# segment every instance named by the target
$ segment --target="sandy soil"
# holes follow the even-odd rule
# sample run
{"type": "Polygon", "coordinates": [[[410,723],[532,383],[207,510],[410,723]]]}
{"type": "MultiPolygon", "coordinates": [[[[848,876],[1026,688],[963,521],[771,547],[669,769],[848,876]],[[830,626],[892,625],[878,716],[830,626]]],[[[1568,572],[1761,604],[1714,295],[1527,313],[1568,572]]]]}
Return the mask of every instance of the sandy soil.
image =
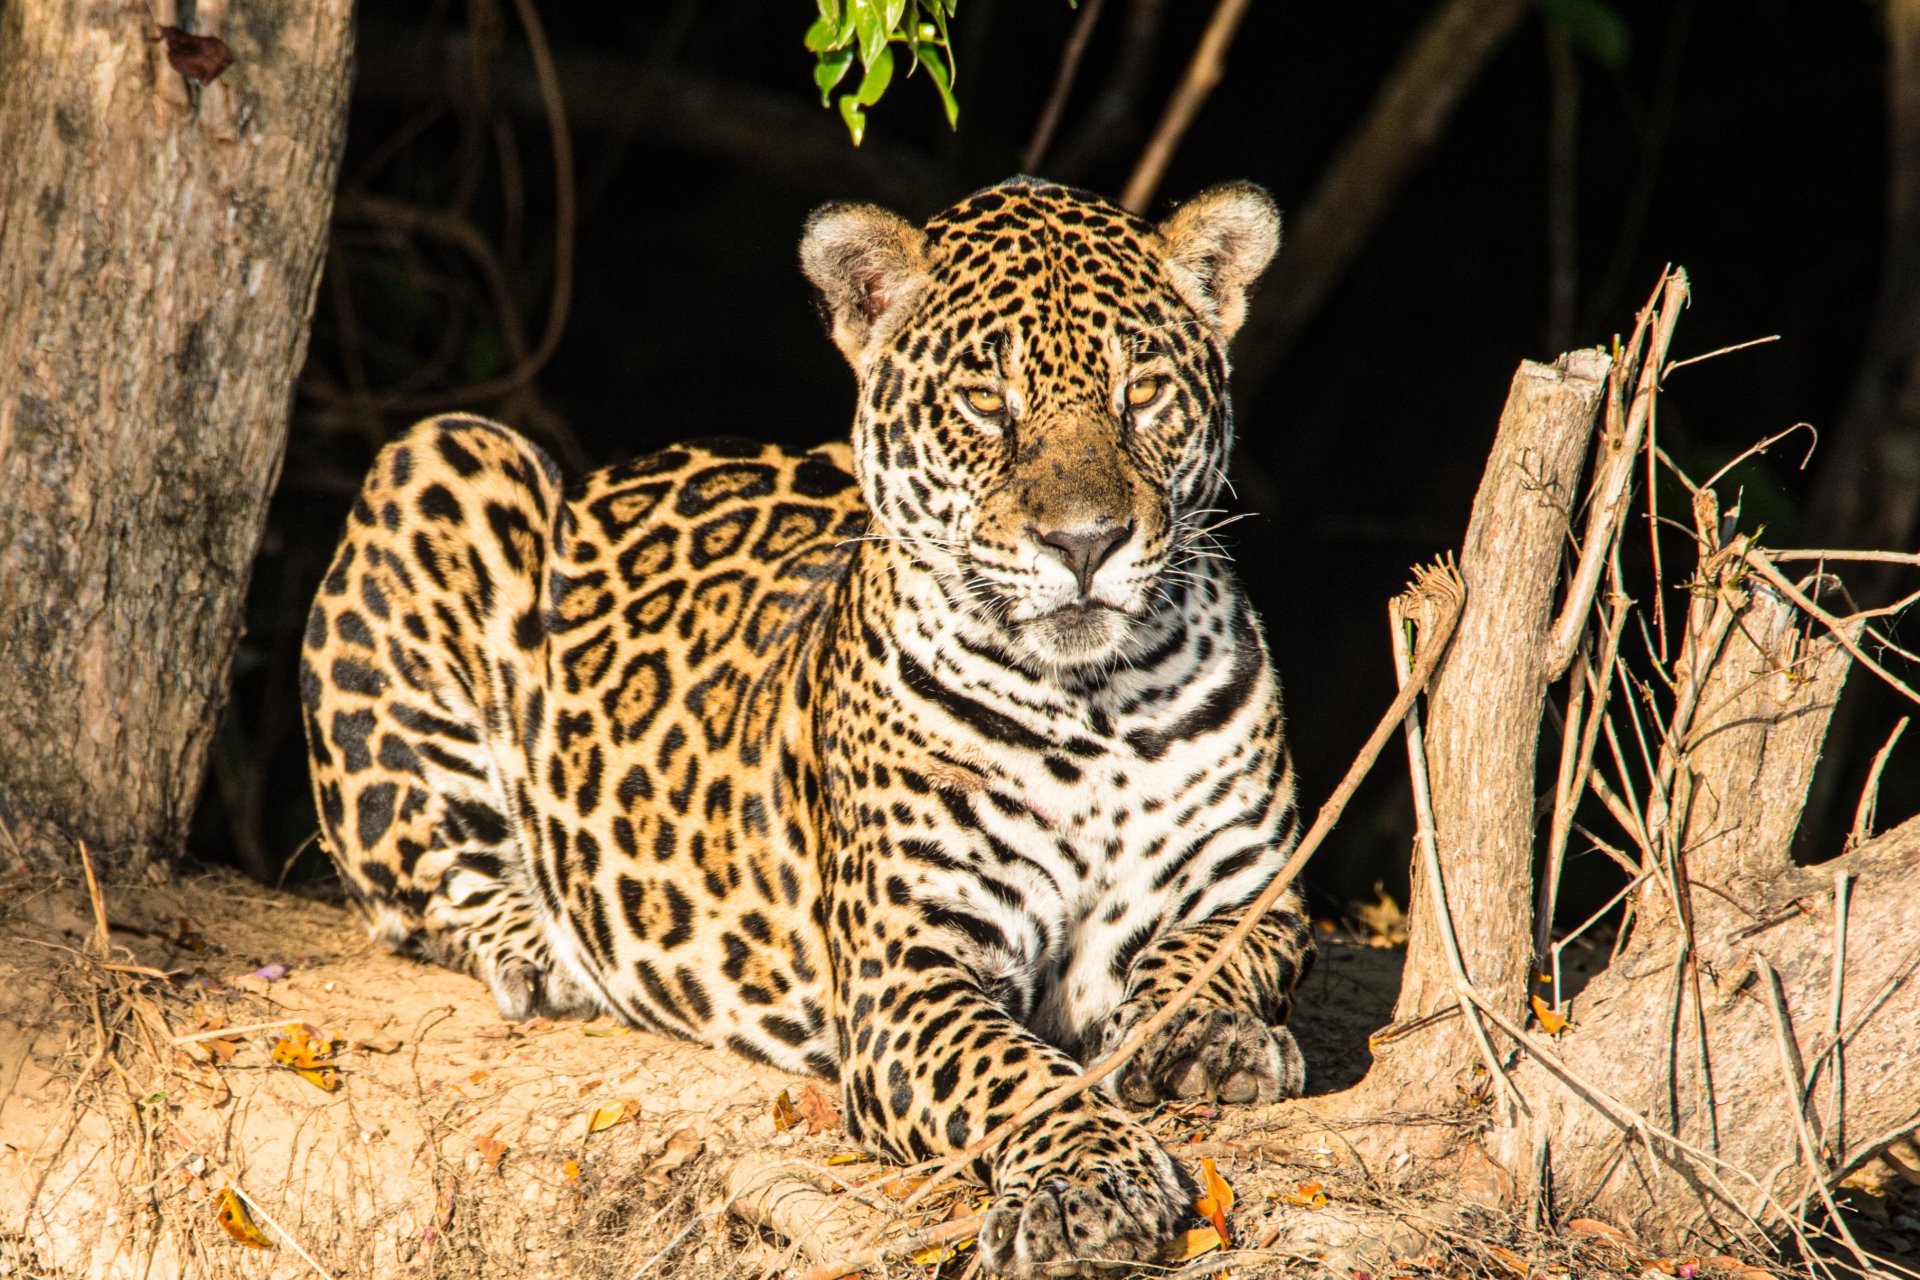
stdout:
{"type": "MultiPolygon", "coordinates": [[[[845,1195],[886,1171],[855,1151],[803,1079],[604,1022],[504,1025],[478,982],[380,950],[341,907],[268,890],[225,872],[105,888],[112,951],[98,955],[91,899],[75,881],[0,885],[0,1277],[589,1277],[802,1275],[860,1244],[861,1228],[890,1214],[886,1194],[845,1195]],[[846,1216],[805,1226],[799,1246],[764,1225],[795,1220],[756,1191],[759,1224],[740,1206],[748,1172],[804,1194],[846,1216]],[[224,1223],[238,1202],[265,1248],[238,1242],[224,1223]],[[308,1071],[286,1035],[289,1024],[309,1028],[308,1071]],[[783,1129],[774,1114],[784,1092],[798,1117],[783,1129]]],[[[1190,1168],[1209,1155],[1239,1196],[1231,1218],[1237,1251],[1194,1258],[1187,1274],[1315,1274],[1312,1225],[1367,1195],[1422,1194],[1418,1171],[1349,1171],[1332,1150],[1292,1148],[1277,1137],[1313,1097],[1284,1108],[1165,1108],[1151,1123],[1190,1168]]],[[[1389,1020],[1400,953],[1351,941],[1327,932],[1296,1023],[1316,1096],[1356,1083],[1368,1065],[1366,1035],[1389,1020]]],[[[891,1264],[871,1274],[950,1278],[969,1274],[970,1253],[891,1264]]],[[[932,1221],[977,1209],[984,1195],[955,1188],[931,1200],[932,1221]]],[[[1468,1274],[1453,1264],[1420,1275],[1468,1274]]]]}

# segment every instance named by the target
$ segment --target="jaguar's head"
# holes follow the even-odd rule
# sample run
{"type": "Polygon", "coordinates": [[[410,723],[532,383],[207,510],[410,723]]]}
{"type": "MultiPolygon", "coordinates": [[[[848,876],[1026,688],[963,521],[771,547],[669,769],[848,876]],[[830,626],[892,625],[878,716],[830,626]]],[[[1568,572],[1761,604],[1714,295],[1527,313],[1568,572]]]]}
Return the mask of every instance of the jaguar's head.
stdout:
{"type": "Polygon", "coordinates": [[[1007,652],[1030,669],[1059,671],[1112,663],[1149,629],[1146,622],[1179,596],[1201,523],[1222,485],[1232,434],[1225,347],[1244,317],[1248,290],[1278,249],[1279,215],[1268,195],[1248,183],[1212,187],[1155,227],[1085,192],[1019,177],[974,195],[918,228],[888,211],[865,205],[828,205],[810,218],[800,255],[835,341],[861,385],[852,438],[859,477],[879,532],[933,573],[953,603],[1001,631],[1007,652]]]}

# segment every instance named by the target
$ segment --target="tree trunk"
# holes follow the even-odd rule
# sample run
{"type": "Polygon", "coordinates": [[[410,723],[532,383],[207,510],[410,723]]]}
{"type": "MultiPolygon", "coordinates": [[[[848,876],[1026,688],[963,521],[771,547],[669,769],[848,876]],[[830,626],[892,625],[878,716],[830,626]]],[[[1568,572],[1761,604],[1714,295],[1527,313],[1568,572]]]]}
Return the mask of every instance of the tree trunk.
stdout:
{"type": "Polygon", "coordinates": [[[344,129],[351,54],[351,0],[296,5],[199,3],[193,33],[224,38],[235,61],[209,85],[183,79],[153,24],[179,22],[173,4],[15,0],[0,7],[0,493],[0,814],[31,861],[69,857],[76,837],[113,859],[177,851],[190,818],[238,636],[249,573],[283,452],[291,386],[304,354],[344,129]]]}
{"type": "MultiPolygon", "coordinates": [[[[1478,926],[1458,934],[1465,971],[1476,988],[1515,1019],[1524,1013],[1531,933],[1526,913],[1511,906],[1532,899],[1534,765],[1548,677],[1547,650],[1555,584],[1596,412],[1607,386],[1608,359],[1598,351],[1573,352],[1553,367],[1524,362],[1516,373],[1465,537],[1460,564],[1469,592],[1455,638],[1430,690],[1426,743],[1442,878],[1452,917],[1478,926]]],[[[1455,1000],[1432,911],[1415,912],[1395,1023],[1421,1018],[1455,1000]]],[[[1421,1067],[1396,1082],[1405,1106],[1437,1105],[1453,1097],[1453,1082],[1421,1067]]],[[[1458,1021],[1432,1033],[1455,1043],[1442,1054],[1469,1063],[1474,1057],[1458,1021]]],[[[1426,905],[1432,892],[1417,861],[1411,902],[1426,905]]]]}

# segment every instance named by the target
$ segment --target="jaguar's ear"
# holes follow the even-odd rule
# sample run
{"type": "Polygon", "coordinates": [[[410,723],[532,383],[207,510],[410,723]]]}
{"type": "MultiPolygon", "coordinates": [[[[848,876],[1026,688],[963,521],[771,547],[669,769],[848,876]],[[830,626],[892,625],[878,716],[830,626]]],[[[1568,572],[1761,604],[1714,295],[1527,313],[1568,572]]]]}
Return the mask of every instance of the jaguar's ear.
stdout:
{"type": "Polygon", "coordinates": [[[818,209],[809,217],[800,247],[801,268],[815,289],[818,305],[832,337],[857,374],[864,369],[864,356],[876,335],[902,314],[902,305],[917,291],[925,277],[925,233],[891,212],[871,205],[835,204],[818,209]]]}
{"type": "Polygon", "coordinates": [[[1281,214],[1269,195],[1258,186],[1242,181],[1211,187],[1180,206],[1159,228],[1176,283],[1187,300],[1226,342],[1241,327],[1251,287],[1272,260],[1280,243],[1281,214]]]}

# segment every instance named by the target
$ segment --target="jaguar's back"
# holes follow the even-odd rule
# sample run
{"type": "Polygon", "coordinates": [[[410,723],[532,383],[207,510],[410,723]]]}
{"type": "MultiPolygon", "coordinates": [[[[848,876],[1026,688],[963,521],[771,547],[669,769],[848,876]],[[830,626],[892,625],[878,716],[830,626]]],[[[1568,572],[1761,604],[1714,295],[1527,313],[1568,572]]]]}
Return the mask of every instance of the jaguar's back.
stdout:
{"type": "Polygon", "coordinates": [[[725,439],[669,449],[562,487],[555,466],[529,442],[489,421],[451,415],[421,423],[385,450],[370,475],[310,618],[303,665],[315,783],[329,848],[384,939],[482,977],[509,1018],[610,1008],[635,1023],[723,1044],[797,1069],[830,1070],[819,1043],[825,1017],[816,992],[818,875],[800,865],[808,844],[785,828],[815,772],[789,722],[806,705],[819,618],[867,523],[843,444],[805,453],[725,439]]]}

